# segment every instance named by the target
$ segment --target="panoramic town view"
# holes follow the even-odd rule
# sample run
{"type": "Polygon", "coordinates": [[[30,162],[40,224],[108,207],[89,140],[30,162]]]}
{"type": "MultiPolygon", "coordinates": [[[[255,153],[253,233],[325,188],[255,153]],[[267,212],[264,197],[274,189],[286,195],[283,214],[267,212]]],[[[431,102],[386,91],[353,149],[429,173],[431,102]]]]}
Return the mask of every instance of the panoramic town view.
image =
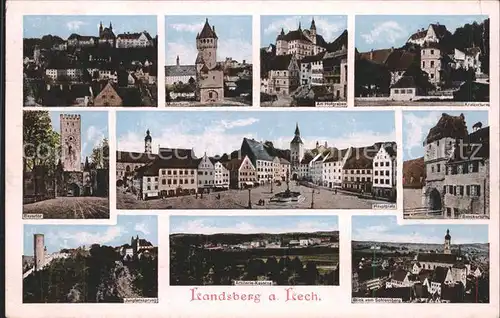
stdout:
{"type": "Polygon", "coordinates": [[[449,112],[443,113],[437,112],[418,111],[403,113],[403,195],[404,218],[432,218],[489,218],[490,212],[490,130],[488,124],[488,111],[449,112]]]}
{"type": "Polygon", "coordinates": [[[291,106],[327,106],[346,107],[347,96],[347,16],[261,16],[261,47],[260,51],[261,77],[260,101],[262,106],[284,107],[291,106]]]}
{"type": "Polygon", "coordinates": [[[356,106],[385,106],[438,105],[455,106],[475,104],[488,106],[489,102],[489,18],[485,16],[450,15],[446,16],[424,16],[412,15],[390,16],[379,15],[375,16],[356,16],[355,48],[355,102],[356,106]]]}
{"type": "Polygon", "coordinates": [[[239,106],[252,105],[252,16],[166,16],[165,21],[166,42],[165,51],[166,60],[165,73],[165,80],[166,102],[167,106],[239,106]]]}
{"type": "Polygon", "coordinates": [[[72,16],[29,16],[24,16],[23,55],[24,106],[78,106],[82,107],[101,106],[157,106],[157,16],[94,16],[90,15],[72,16]]]}
{"type": "Polygon", "coordinates": [[[25,225],[23,239],[23,303],[117,303],[146,298],[158,299],[158,259],[157,216],[118,216],[116,225],[25,225]]]}
{"type": "Polygon", "coordinates": [[[203,112],[186,114],[182,112],[167,111],[163,112],[117,112],[116,188],[118,209],[382,209],[395,209],[397,182],[397,149],[395,141],[394,113],[389,111],[371,112],[345,111],[334,113],[292,112],[203,112]]]}
{"type": "Polygon", "coordinates": [[[170,221],[170,285],[184,285],[188,286],[205,285],[287,285],[339,285],[339,242],[338,221],[336,216],[282,216],[232,217],[220,216],[204,217],[182,216],[171,216],[170,221]]]}
{"type": "Polygon", "coordinates": [[[98,219],[109,218],[109,168],[108,119],[107,112],[83,112],[75,113],[67,112],[23,111],[23,218],[40,219],[98,219]]]}
{"type": "Polygon", "coordinates": [[[435,303],[489,303],[489,258],[488,225],[432,225],[428,224],[410,225],[398,225],[396,216],[353,216],[352,223],[352,302],[435,303]]]}

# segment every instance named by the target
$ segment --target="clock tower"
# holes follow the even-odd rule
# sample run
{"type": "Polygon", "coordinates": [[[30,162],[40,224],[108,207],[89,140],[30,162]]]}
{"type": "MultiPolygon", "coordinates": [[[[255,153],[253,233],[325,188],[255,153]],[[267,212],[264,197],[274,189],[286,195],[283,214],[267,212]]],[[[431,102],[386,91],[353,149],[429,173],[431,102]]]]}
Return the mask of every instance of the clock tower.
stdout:
{"type": "Polygon", "coordinates": [[[63,171],[81,171],[81,119],[80,115],[72,114],[60,114],[60,130],[61,160],[63,171]]]}

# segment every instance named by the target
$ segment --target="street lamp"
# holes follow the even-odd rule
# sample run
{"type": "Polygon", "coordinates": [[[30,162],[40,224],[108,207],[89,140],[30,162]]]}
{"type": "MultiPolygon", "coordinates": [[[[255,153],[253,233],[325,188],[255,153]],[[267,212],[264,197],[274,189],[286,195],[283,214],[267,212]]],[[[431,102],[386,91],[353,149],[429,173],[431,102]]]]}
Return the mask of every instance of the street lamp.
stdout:
{"type": "Polygon", "coordinates": [[[248,188],[248,209],[252,209],[251,196],[251,188],[248,188]]]}

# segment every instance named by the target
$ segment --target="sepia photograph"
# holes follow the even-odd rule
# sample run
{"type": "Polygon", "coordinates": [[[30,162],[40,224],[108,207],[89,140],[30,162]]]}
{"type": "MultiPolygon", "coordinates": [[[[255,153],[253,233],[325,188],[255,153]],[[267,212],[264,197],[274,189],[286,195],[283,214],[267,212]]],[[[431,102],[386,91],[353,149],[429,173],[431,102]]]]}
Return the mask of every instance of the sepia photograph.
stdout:
{"type": "Polygon", "coordinates": [[[190,216],[170,216],[170,285],[175,286],[218,285],[227,286],[320,285],[339,286],[339,243],[338,220],[337,216],[271,216],[239,217],[217,216],[206,217],[190,216]]]}
{"type": "Polygon", "coordinates": [[[262,107],[270,106],[275,107],[310,106],[347,107],[347,44],[348,40],[347,31],[347,16],[324,16],[261,16],[261,41],[260,58],[261,78],[260,101],[262,107]]]}
{"type": "Polygon", "coordinates": [[[114,303],[150,301],[157,302],[158,294],[158,273],[157,216],[118,216],[117,225],[25,225],[23,239],[23,303],[114,303]]]}
{"type": "Polygon", "coordinates": [[[36,219],[109,219],[109,171],[108,116],[107,112],[75,112],[23,111],[23,218],[36,219]]]}
{"type": "Polygon", "coordinates": [[[398,15],[390,16],[386,15],[366,16],[356,16],[355,53],[355,106],[454,106],[489,105],[489,68],[490,51],[489,20],[488,16],[466,15],[398,15]]]}
{"type": "Polygon", "coordinates": [[[166,61],[165,72],[165,78],[166,106],[252,106],[252,15],[246,16],[165,16],[165,31],[166,35],[165,56],[166,61]]]}
{"type": "Polygon", "coordinates": [[[489,303],[489,256],[488,225],[434,225],[428,224],[398,225],[396,216],[352,216],[352,303],[489,303]]]}
{"type": "Polygon", "coordinates": [[[25,15],[23,25],[23,93],[25,106],[77,106],[82,107],[103,106],[157,106],[157,16],[136,16],[48,15],[41,16],[25,15]]]}
{"type": "Polygon", "coordinates": [[[129,112],[117,112],[116,192],[118,209],[378,209],[395,209],[397,194],[397,150],[395,131],[395,114],[390,111],[366,112],[357,111],[323,112],[233,112],[209,111],[194,113],[171,111],[129,112]]]}
{"type": "Polygon", "coordinates": [[[488,124],[488,111],[449,112],[445,113],[422,111],[415,112],[403,112],[403,196],[404,218],[425,219],[467,219],[490,218],[490,128],[488,124]]]}

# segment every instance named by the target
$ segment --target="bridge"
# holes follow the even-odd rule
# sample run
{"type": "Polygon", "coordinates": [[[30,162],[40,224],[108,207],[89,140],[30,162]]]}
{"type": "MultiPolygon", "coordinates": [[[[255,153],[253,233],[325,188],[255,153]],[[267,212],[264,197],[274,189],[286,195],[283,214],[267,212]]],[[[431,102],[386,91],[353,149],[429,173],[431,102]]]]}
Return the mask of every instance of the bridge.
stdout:
{"type": "Polygon", "coordinates": [[[403,214],[405,219],[406,218],[427,218],[432,217],[430,218],[442,217],[443,215],[443,211],[441,210],[433,210],[426,207],[420,207],[418,208],[404,209],[403,214]]]}

